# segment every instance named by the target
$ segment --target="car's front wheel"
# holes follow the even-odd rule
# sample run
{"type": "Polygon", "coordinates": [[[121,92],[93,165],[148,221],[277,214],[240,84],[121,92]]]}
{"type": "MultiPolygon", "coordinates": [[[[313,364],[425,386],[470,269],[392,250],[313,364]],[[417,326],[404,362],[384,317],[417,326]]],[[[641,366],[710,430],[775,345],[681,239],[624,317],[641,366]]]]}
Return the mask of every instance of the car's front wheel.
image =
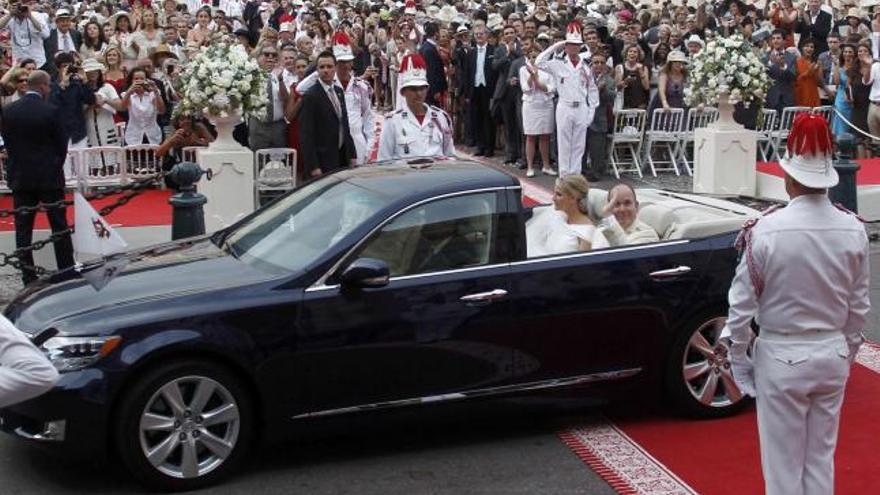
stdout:
{"type": "Polygon", "coordinates": [[[747,402],[735,383],[731,370],[729,359],[729,347],[727,339],[720,337],[726,321],[726,317],[716,316],[698,320],[696,324],[688,327],[679,336],[673,345],[666,363],[666,379],[667,389],[674,401],[685,414],[696,417],[720,417],[732,414],[742,409],[747,402]]]}
{"type": "Polygon", "coordinates": [[[182,361],[161,366],[150,371],[133,384],[121,401],[116,420],[115,443],[120,458],[133,476],[149,487],[165,491],[179,491],[190,490],[212,484],[235,468],[243,458],[252,438],[253,417],[247,392],[239,379],[227,369],[209,362],[195,361],[182,361]]]}

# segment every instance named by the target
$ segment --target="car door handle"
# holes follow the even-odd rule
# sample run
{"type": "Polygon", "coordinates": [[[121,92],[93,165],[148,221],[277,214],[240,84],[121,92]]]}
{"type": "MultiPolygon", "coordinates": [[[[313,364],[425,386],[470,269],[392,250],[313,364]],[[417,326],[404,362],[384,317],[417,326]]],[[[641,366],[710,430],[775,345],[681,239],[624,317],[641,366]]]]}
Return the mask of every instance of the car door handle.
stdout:
{"type": "Polygon", "coordinates": [[[675,268],[668,269],[651,272],[649,275],[653,280],[658,281],[662,281],[671,280],[677,278],[690,272],[692,267],[682,265],[675,268]]]}
{"type": "Polygon", "coordinates": [[[461,297],[459,300],[468,304],[477,305],[488,304],[506,297],[508,291],[501,289],[495,289],[491,291],[466,295],[461,297]]]}

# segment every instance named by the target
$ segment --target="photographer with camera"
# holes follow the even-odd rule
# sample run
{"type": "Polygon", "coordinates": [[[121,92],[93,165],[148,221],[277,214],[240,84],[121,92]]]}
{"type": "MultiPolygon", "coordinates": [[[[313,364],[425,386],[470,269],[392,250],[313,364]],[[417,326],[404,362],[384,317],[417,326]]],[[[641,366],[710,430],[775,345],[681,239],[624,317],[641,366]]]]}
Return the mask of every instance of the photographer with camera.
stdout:
{"type": "Polygon", "coordinates": [[[3,12],[0,18],[0,30],[8,29],[9,33],[13,56],[14,60],[33,59],[38,67],[43,66],[46,62],[46,54],[42,41],[50,37],[49,20],[45,13],[36,12],[30,8],[30,4],[35,3],[29,0],[12,0],[9,5],[9,11],[3,12]]]}
{"type": "Polygon", "coordinates": [[[152,144],[160,145],[162,141],[162,131],[158,124],[157,116],[165,113],[165,105],[156,83],[150,77],[145,68],[139,66],[134,68],[129,72],[127,82],[127,90],[123,92],[122,97],[123,104],[128,110],[129,119],[125,131],[125,143],[129,145],[152,144]]]}
{"type": "Polygon", "coordinates": [[[82,149],[88,146],[87,138],[86,121],[83,111],[83,105],[103,105],[103,97],[97,97],[94,91],[84,84],[85,75],[80,64],[71,53],[63,52],[56,55],[54,62],[56,70],[56,76],[52,83],[48,101],[59,109],[57,115],[70,141],[68,149],[82,149]]]}

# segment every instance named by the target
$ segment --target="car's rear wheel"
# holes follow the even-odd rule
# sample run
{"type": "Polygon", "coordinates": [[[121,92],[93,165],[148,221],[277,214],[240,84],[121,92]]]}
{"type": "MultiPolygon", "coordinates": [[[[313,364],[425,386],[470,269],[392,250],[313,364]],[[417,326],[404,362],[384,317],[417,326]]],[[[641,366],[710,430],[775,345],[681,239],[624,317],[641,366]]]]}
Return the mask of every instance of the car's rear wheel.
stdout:
{"type": "Polygon", "coordinates": [[[130,472],[140,481],[150,487],[166,491],[190,490],[212,484],[233,470],[243,458],[252,438],[253,418],[246,389],[235,375],[221,366],[202,361],[184,361],[165,365],[150,371],[133,385],[122,399],[116,420],[115,443],[121,459],[130,472]]]}
{"type": "Polygon", "coordinates": [[[688,327],[676,340],[667,359],[666,380],[668,391],[678,407],[686,414],[696,417],[720,417],[732,414],[742,409],[746,404],[745,398],[736,385],[731,371],[729,359],[729,345],[727,339],[720,337],[727,318],[720,316],[698,319],[696,324],[688,327]]]}

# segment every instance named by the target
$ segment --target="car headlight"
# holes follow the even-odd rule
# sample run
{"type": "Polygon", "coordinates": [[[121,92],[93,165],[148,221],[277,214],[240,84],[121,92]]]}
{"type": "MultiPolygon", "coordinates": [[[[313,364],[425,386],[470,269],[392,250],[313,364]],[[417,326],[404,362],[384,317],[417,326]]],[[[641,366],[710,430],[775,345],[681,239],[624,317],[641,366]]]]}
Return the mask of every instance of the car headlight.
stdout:
{"type": "Polygon", "coordinates": [[[111,353],[121,342],[121,337],[116,336],[98,337],[76,337],[56,336],[49,339],[41,346],[56,369],[61,372],[78,370],[90,366],[103,357],[111,353]]]}

